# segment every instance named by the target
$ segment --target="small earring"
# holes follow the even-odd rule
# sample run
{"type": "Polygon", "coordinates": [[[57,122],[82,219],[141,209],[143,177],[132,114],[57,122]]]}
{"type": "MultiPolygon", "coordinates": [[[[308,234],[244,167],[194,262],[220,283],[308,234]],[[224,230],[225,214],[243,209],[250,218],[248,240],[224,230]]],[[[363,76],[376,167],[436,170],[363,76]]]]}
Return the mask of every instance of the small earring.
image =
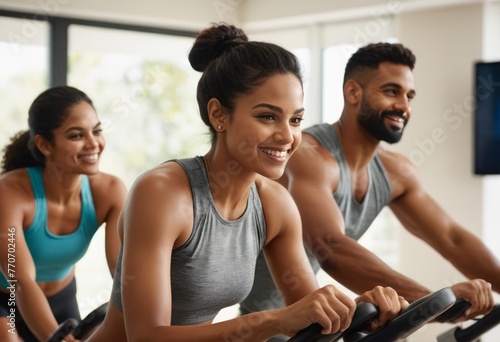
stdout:
{"type": "Polygon", "coordinates": [[[218,125],[217,128],[219,130],[221,130],[221,125],[218,125]]]}

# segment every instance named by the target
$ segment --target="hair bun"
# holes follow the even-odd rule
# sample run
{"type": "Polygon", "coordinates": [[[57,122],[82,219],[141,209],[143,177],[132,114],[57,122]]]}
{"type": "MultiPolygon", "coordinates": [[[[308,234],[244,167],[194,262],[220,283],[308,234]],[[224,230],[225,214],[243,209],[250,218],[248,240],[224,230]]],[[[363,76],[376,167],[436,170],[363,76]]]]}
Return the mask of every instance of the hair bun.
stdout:
{"type": "Polygon", "coordinates": [[[227,49],[243,43],[248,42],[248,38],[242,30],[232,25],[224,24],[216,24],[204,30],[198,35],[189,54],[189,60],[192,67],[197,71],[203,72],[210,62],[222,54],[227,49]]]}

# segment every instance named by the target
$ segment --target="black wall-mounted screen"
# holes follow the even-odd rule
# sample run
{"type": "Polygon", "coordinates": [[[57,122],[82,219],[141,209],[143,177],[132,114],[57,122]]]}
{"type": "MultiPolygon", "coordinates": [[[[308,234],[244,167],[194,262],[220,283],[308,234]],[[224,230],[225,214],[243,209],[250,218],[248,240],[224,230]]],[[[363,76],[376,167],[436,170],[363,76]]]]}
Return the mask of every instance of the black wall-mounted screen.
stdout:
{"type": "Polygon", "coordinates": [[[475,96],[476,102],[474,118],[474,173],[480,175],[496,175],[500,174],[500,62],[494,62],[488,63],[480,62],[475,64],[475,96]]]}

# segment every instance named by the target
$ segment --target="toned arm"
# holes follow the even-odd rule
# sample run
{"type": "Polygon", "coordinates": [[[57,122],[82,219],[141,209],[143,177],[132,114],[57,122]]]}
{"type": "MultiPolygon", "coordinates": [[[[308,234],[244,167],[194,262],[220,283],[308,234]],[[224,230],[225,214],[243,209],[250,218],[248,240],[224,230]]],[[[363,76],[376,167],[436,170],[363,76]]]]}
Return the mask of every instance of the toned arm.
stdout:
{"type": "Polygon", "coordinates": [[[129,341],[192,341],[194,335],[200,341],[223,341],[225,336],[239,336],[241,327],[250,326],[252,319],[260,321],[259,329],[254,329],[249,335],[244,337],[243,341],[259,341],[278,333],[280,329],[278,315],[274,313],[259,313],[219,323],[189,326],[171,326],[171,280],[170,275],[172,250],[185,242],[190,234],[193,221],[193,204],[189,185],[186,177],[180,166],[174,163],[167,163],[143,176],[132,188],[124,208],[122,219],[124,231],[124,247],[122,277],[122,294],[125,324],[129,341]]]}
{"type": "Polygon", "coordinates": [[[318,288],[316,279],[305,252],[302,236],[302,230],[300,216],[295,203],[285,189],[274,181],[264,180],[260,184],[259,190],[266,218],[267,236],[264,254],[275,283],[286,305],[290,305],[318,288]]]}
{"type": "Polygon", "coordinates": [[[100,173],[98,179],[91,178],[92,191],[94,193],[96,209],[98,217],[102,217],[105,224],[105,243],[106,257],[110,273],[113,277],[115,271],[120,245],[120,241],[118,231],[118,220],[127,194],[127,190],[123,182],[118,178],[109,174],[100,173]]]}
{"type": "Polygon", "coordinates": [[[46,340],[58,325],[53,315],[47,300],[41,289],[36,282],[36,273],[34,263],[24,237],[23,227],[31,222],[26,222],[26,216],[29,211],[34,212],[33,196],[30,191],[27,175],[22,169],[3,176],[0,181],[0,268],[5,278],[12,279],[9,275],[14,271],[16,282],[11,283],[15,290],[16,305],[23,317],[30,329],[39,340],[46,340]]]}
{"type": "Polygon", "coordinates": [[[288,188],[298,206],[303,224],[305,242],[317,258],[324,270],[336,280],[353,291],[359,294],[371,289],[378,285],[392,287],[402,296],[412,301],[429,293],[429,290],[391,268],[371,252],[352,239],[346,236],[343,216],[333,197],[333,193],[337,188],[339,180],[338,165],[331,155],[322,147],[310,144],[301,146],[290,160],[287,169],[288,188]]]}
{"type": "MultiPolygon", "coordinates": [[[[400,156],[387,156],[384,163],[388,165],[390,171],[396,172],[402,169],[407,170],[404,178],[401,174],[396,183],[394,180],[395,197],[389,206],[407,230],[424,241],[441,254],[444,258],[450,262],[462,273],[470,279],[481,278],[490,283],[495,291],[500,292],[500,263],[481,241],[480,239],[453,220],[425,190],[417,172],[408,160],[400,156]],[[396,162],[400,165],[405,164],[405,168],[394,166],[396,162]]],[[[469,297],[471,292],[483,291],[484,285],[479,284],[476,286],[472,286],[470,290],[454,290],[457,295],[469,297]]]]}

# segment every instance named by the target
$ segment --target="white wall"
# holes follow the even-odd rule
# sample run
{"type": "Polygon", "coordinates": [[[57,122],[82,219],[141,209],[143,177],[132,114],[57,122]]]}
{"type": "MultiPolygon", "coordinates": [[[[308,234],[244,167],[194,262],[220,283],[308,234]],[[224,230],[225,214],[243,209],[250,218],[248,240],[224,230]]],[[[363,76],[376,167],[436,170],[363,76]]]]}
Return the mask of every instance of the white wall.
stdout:
{"type": "MultiPolygon", "coordinates": [[[[486,176],[483,182],[483,199],[484,206],[483,210],[484,232],[483,237],[492,250],[497,252],[497,256],[500,257],[500,215],[498,215],[498,205],[500,202],[500,176],[486,176]]],[[[484,6],[484,16],[483,35],[484,39],[483,50],[483,61],[500,61],[500,44],[498,44],[500,33],[500,2],[489,3],[484,6]]]]}
{"type": "MultiPolygon", "coordinates": [[[[398,38],[413,50],[417,57],[417,62],[414,74],[418,96],[412,106],[413,114],[404,139],[396,148],[415,161],[427,189],[449,214],[473,233],[482,238],[484,233],[483,226],[483,178],[473,175],[473,123],[472,118],[474,106],[473,97],[473,81],[474,63],[483,59],[483,29],[485,21],[482,3],[443,9],[402,14],[398,19],[398,38]]],[[[430,248],[402,230],[401,241],[402,252],[400,268],[407,274],[434,289],[440,288],[464,279],[459,273],[430,248]]],[[[431,341],[438,331],[443,330],[443,325],[435,325],[424,328],[412,337],[417,341],[431,341]]]]}

